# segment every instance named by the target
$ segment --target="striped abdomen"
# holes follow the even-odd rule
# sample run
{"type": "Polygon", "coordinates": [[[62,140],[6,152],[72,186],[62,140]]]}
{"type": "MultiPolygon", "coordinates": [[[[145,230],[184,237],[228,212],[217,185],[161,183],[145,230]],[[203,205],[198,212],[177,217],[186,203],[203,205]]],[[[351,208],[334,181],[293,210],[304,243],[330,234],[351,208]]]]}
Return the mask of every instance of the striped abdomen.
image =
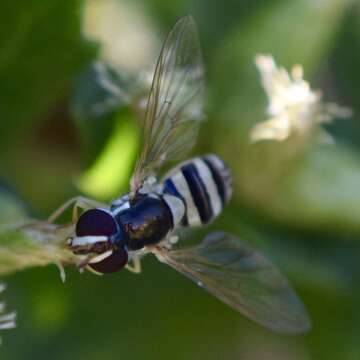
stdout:
{"type": "Polygon", "coordinates": [[[231,178],[229,170],[221,159],[215,155],[206,155],[204,156],[191,159],[181,164],[172,170],[166,177],[164,181],[164,193],[172,195],[181,199],[185,206],[185,213],[181,221],[181,225],[186,226],[199,226],[211,222],[221,211],[230,198],[231,194],[231,178]]]}

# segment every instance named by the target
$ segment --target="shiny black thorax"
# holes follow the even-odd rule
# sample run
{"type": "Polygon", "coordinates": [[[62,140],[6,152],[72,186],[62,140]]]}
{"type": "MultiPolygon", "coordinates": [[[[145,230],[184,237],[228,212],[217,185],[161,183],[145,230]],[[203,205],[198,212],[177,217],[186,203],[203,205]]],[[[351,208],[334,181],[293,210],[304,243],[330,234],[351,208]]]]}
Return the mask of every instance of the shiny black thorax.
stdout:
{"type": "Polygon", "coordinates": [[[115,239],[115,243],[118,242],[126,245],[129,250],[137,250],[147,245],[155,244],[163,240],[173,227],[172,216],[170,209],[162,199],[158,197],[153,197],[150,195],[145,195],[137,194],[134,199],[130,200],[130,208],[126,209],[115,215],[115,219],[118,224],[122,234],[124,235],[123,238],[115,239]]]}

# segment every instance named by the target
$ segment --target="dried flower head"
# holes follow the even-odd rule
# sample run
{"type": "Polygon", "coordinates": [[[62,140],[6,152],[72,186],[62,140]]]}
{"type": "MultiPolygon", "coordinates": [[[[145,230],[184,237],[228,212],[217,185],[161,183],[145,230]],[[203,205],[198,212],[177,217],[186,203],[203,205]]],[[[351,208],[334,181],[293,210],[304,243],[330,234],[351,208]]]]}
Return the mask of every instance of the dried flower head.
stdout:
{"type": "Polygon", "coordinates": [[[303,79],[303,68],[299,65],[293,66],[290,74],[283,68],[277,66],[272,56],[266,55],[258,55],[255,61],[261,76],[261,83],[268,97],[269,102],[267,112],[269,119],[256,125],[251,131],[251,141],[268,140],[275,140],[282,141],[293,135],[307,137],[314,135],[319,136],[321,141],[328,143],[333,143],[331,135],[321,128],[320,124],[331,122],[334,117],[342,118],[351,116],[351,110],[345,107],[341,107],[334,103],[326,103],[322,102],[322,95],[320,91],[315,91],[310,88],[310,84],[303,79]]]}
{"type": "MultiPolygon", "coordinates": [[[[8,329],[12,329],[16,327],[16,312],[13,312],[5,314],[5,310],[6,306],[4,302],[0,302],[0,330],[8,329]]],[[[0,293],[2,293],[6,288],[5,284],[1,283],[0,284],[0,293]]]]}

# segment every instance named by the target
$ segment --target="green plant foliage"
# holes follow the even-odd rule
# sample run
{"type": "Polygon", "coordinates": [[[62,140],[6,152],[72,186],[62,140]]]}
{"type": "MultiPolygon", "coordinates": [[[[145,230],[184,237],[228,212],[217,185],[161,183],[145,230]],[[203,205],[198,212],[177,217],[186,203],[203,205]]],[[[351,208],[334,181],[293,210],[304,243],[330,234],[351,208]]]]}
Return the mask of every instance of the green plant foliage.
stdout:
{"type": "Polygon", "coordinates": [[[72,232],[72,225],[59,226],[42,223],[32,222],[29,211],[25,204],[13,190],[2,186],[0,189],[0,274],[3,275],[25,269],[29,267],[44,266],[50,264],[55,264],[59,266],[63,263],[74,263],[75,259],[74,255],[66,248],[66,242],[67,238],[72,232]]]}
{"type": "Polygon", "coordinates": [[[306,77],[310,77],[323,64],[326,56],[334,46],[334,42],[346,10],[350,7],[352,1],[333,0],[320,3],[315,7],[312,0],[300,0],[291,2],[276,1],[268,2],[263,6],[252,16],[237,24],[224,37],[219,46],[215,51],[215,55],[210,64],[210,70],[211,81],[215,81],[216,85],[211,87],[213,101],[209,104],[217,104],[219,100],[224,105],[214,110],[223,121],[236,125],[246,138],[246,129],[264,115],[264,104],[259,95],[259,86],[258,75],[254,69],[253,59],[257,53],[272,54],[279,63],[287,68],[297,63],[304,65],[306,77]]]}
{"type": "Polygon", "coordinates": [[[134,79],[124,79],[120,77],[125,75],[100,61],[97,61],[90,64],[79,76],[76,80],[75,86],[71,100],[71,105],[73,116],[77,119],[87,122],[84,127],[88,127],[88,122],[103,116],[130,104],[131,102],[131,83],[134,83],[134,79]]]}
{"type": "MultiPolygon", "coordinates": [[[[18,312],[17,329],[2,333],[1,359],[135,359],[199,359],[356,360],[360,358],[359,331],[360,177],[360,136],[358,95],[360,90],[360,5],[354,0],[308,0],[198,1],[128,0],[16,1],[3,0],[0,4],[0,174],[11,186],[0,185],[0,275],[6,275],[7,290],[1,294],[0,302],[6,301],[9,310],[18,312]],[[112,276],[98,277],[87,272],[80,275],[75,266],[76,259],[66,246],[66,240],[73,232],[73,226],[52,226],[37,223],[27,231],[15,225],[28,217],[45,219],[63,201],[80,194],[106,201],[126,193],[135,160],[141,148],[141,127],[143,108],[149,83],[141,80],[145,73],[131,74],[114,64],[103,63],[111,42],[119,41],[124,52],[135,42],[132,31],[117,33],[102,15],[117,11],[136,17],[137,8],[141,19],[151,19],[153,28],[163,30],[156,34],[144,27],[137,30],[136,40],[162,39],[177,17],[194,11],[204,55],[207,83],[206,115],[193,154],[214,152],[221,155],[234,174],[234,197],[220,218],[208,227],[180,240],[179,247],[197,243],[208,231],[223,230],[235,234],[270,257],[288,277],[308,309],[314,327],[304,336],[288,337],[270,333],[240,316],[149,255],[142,263],[143,273],[137,276],[124,271],[112,276]],[[249,135],[253,126],[268,119],[266,101],[254,60],[258,53],[273,55],[276,63],[289,71],[297,62],[304,66],[304,78],[314,90],[322,90],[324,102],[334,102],[353,109],[353,120],[336,119],[325,128],[335,141],[332,145],[321,144],[314,138],[291,136],[284,141],[262,141],[252,144],[249,135]],[[89,43],[83,36],[83,7],[96,2],[95,10],[104,5],[106,11],[87,14],[87,30],[105,41],[106,45],[89,43]],[[56,266],[44,266],[66,262],[67,281],[63,285],[56,266]]],[[[133,52],[138,63],[154,64],[156,59],[133,52]]],[[[68,209],[59,222],[69,223],[72,212],[68,209]]]]}
{"type": "Polygon", "coordinates": [[[224,136],[222,141],[217,141],[214,145],[222,152],[221,144],[229,138],[229,128],[235,127],[239,132],[231,131],[232,141],[240,157],[230,157],[230,163],[238,172],[237,184],[240,196],[252,207],[260,208],[269,216],[285,224],[341,232],[346,231],[359,232],[359,220],[357,215],[358,198],[348,194],[349,186],[341,181],[339,177],[351,181],[359,176],[359,164],[354,153],[348,148],[319,145],[308,147],[296,155],[290,166],[287,158],[291,157],[297,145],[290,141],[280,144],[271,143],[251,145],[248,138],[249,129],[256,123],[265,120],[265,104],[260,96],[259,77],[253,65],[254,53],[270,53],[283,65],[288,68],[295,63],[304,64],[306,79],[325,63],[325,59],[334,47],[337,36],[346,12],[352,5],[351,1],[331,1],[320,3],[316,6],[311,1],[303,0],[295,2],[273,2],[235,28],[225,39],[217,51],[210,69],[211,80],[218,84],[212,88],[210,105],[220,101],[222,106],[214,108],[211,118],[215,122],[221,120],[224,136]],[[337,185],[337,192],[333,192],[335,181],[337,185]],[[337,175],[329,174],[334,168],[337,175]],[[242,163],[241,169],[235,164],[242,163]],[[260,166],[264,170],[259,172],[260,166]]]}
{"type": "MultiPolygon", "coordinates": [[[[82,71],[75,81],[70,100],[70,106],[71,112],[79,131],[84,148],[85,146],[86,157],[91,162],[92,160],[105,145],[106,141],[110,138],[113,132],[117,132],[116,128],[117,124],[122,122],[122,117],[132,104],[132,93],[135,80],[116,70],[109,65],[100,61],[92,62],[92,63],[82,71]]],[[[115,174],[111,177],[117,182],[115,174]]],[[[104,184],[96,184],[101,187],[104,188],[104,184]]]]}
{"type": "Polygon", "coordinates": [[[14,222],[27,218],[28,210],[27,206],[17,193],[4,184],[0,187],[0,224],[5,224],[14,222]]]}
{"type": "Polygon", "coordinates": [[[0,78],[1,104],[0,108],[1,126],[1,147],[9,142],[29,127],[30,123],[40,117],[57,101],[66,96],[66,91],[76,73],[95,53],[95,46],[85,42],[81,34],[80,19],[82,0],[68,1],[51,0],[45,1],[30,1],[22,0],[16,2],[5,0],[0,3],[0,78]]]}
{"type": "Polygon", "coordinates": [[[139,136],[138,128],[133,125],[129,120],[121,119],[114,128],[109,140],[104,147],[95,161],[88,170],[84,172],[77,182],[79,189],[89,196],[103,200],[108,200],[115,198],[128,189],[129,179],[131,175],[131,170],[138,150],[139,136]]]}

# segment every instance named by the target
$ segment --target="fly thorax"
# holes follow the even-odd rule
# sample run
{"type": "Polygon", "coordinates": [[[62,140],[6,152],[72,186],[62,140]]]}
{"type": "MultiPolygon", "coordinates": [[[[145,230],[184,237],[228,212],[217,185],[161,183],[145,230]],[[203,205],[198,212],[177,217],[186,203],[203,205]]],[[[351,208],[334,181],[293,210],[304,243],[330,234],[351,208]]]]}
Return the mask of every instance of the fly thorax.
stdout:
{"type": "Polygon", "coordinates": [[[134,199],[130,200],[128,208],[116,213],[115,209],[112,210],[115,215],[116,220],[121,228],[127,239],[127,246],[129,250],[137,250],[142,248],[147,245],[155,244],[164,239],[173,228],[172,214],[170,209],[163,199],[155,194],[138,194],[134,199]]]}

